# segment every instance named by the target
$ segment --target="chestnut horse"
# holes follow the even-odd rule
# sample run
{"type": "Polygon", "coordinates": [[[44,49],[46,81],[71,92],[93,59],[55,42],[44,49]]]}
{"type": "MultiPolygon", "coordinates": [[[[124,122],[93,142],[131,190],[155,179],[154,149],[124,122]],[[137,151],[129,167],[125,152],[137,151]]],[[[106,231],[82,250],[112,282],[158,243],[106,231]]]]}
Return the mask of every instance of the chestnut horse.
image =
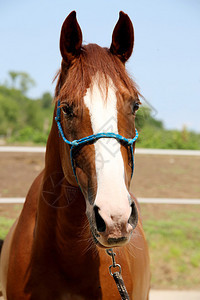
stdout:
{"type": "Polygon", "coordinates": [[[125,70],[125,63],[132,54],[134,39],[133,26],[128,16],[122,12],[114,29],[110,48],[102,48],[96,44],[82,45],[82,33],[74,10],[63,23],[60,39],[60,47],[62,62],[56,89],[54,117],[46,148],[45,168],[35,180],[29,191],[22,211],[9,233],[3,245],[1,256],[1,280],[4,298],[10,300],[35,300],[46,299],[50,300],[79,299],[103,300],[120,299],[115,283],[108,270],[112,260],[105,250],[113,247],[116,253],[116,262],[121,265],[124,282],[131,299],[138,300],[148,300],[150,276],[148,249],[142,226],[138,205],[135,198],[130,194],[129,190],[133,167],[133,155],[136,132],[134,121],[136,111],[139,107],[139,92],[125,70]]]}

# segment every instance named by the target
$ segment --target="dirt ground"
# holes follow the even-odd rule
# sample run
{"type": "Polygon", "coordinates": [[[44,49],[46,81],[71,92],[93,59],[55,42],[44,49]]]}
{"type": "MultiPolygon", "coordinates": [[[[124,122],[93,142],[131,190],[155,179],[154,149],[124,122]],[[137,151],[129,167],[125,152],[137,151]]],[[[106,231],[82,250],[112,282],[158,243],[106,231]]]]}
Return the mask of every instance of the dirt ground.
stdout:
{"type": "Polygon", "coordinates": [[[165,155],[167,156],[159,155],[136,155],[136,159],[135,173],[132,182],[131,188],[134,194],[138,197],[150,197],[169,198],[200,198],[200,157],[184,156],[173,156],[165,155]]]}
{"type": "MultiPolygon", "coordinates": [[[[151,155],[141,155],[137,154],[135,158],[135,170],[131,186],[131,190],[137,197],[182,198],[200,198],[200,157],[175,156],[151,155]]],[[[44,153],[0,153],[0,197],[25,197],[31,184],[35,178],[44,167],[44,153]]]]}

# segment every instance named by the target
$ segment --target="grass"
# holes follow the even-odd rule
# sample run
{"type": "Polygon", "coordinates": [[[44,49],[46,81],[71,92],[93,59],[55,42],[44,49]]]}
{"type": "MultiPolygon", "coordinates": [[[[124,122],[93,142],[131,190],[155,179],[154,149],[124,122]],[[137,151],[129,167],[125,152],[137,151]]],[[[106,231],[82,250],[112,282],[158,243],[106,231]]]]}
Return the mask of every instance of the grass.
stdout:
{"type": "Polygon", "coordinates": [[[8,218],[3,216],[1,216],[0,219],[0,239],[4,239],[8,232],[15,220],[15,219],[8,218]]]}
{"type": "Polygon", "coordinates": [[[152,281],[152,287],[157,288],[169,288],[173,289],[182,288],[188,289],[192,288],[199,289],[200,285],[199,269],[200,267],[200,220],[199,215],[200,207],[195,212],[195,206],[191,211],[191,207],[185,207],[179,206],[174,209],[172,205],[170,209],[163,206],[159,214],[153,214],[152,211],[149,215],[149,208],[143,204],[142,209],[144,221],[144,228],[149,244],[151,261],[152,281]]]}

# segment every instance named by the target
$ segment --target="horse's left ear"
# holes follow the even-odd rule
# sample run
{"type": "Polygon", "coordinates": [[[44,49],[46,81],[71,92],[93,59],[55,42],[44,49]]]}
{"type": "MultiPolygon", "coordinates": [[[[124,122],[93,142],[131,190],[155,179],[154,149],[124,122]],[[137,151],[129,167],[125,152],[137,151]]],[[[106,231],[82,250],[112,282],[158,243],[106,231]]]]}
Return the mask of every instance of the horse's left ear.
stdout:
{"type": "Polygon", "coordinates": [[[63,58],[66,63],[70,64],[72,60],[80,54],[82,43],[82,34],[81,29],[77,21],[76,16],[76,12],[72,11],[67,17],[64,22],[62,26],[60,38],[60,51],[63,58]]]}
{"type": "Polygon", "coordinates": [[[133,50],[134,40],[134,31],[132,23],[128,15],[121,11],[120,11],[119,15],[119,19],[114,29],[112,37],[112,43],[110,48],[110,52],[118,56],[123,63],[124,63],[128,60],[131,55],[133,50]]]}

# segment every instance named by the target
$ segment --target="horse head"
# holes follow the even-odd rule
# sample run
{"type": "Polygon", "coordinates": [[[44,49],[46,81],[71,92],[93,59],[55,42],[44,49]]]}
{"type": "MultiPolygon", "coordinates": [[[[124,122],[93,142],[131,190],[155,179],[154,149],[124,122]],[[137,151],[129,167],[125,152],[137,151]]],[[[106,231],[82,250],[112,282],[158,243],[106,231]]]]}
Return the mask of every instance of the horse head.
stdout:
{"type": "Polygon", "coordinates": [[[132,233],[137,224],[138,218],[137,209],[134,200],[129,193],[129,189],[133,166],[132,156],[134,149],[134,145],[128,145],[126,141],[134,138],[136,133],[135,124],[135,114],[139,106],[139,94],[135,85],[126,72],[125,65],[132,53],[134,41],[134,34],[132,22],[125,13],[120,12],[119,19],[114,29],[110,48],[103,48],[95,44],[82,45],[82,32],[76,18],[76,12],[72,12],[63,23],[60,39],[60,49],[62,57],[62,64],[56,91],[58,103],[60,125],[65,139],[70,142],[67,146],[62,139],[60,145],[60,156],[65,177],[71,185],[80,187],[86,202],[86,212],[92,234],[97,245],[108,248],[125,245],[130,239],[132,233]],[[93,137],[79,144],[70,144],[86,137],[93,137]],[[98,133],[102,133],[99,138],[98,133]]]}

